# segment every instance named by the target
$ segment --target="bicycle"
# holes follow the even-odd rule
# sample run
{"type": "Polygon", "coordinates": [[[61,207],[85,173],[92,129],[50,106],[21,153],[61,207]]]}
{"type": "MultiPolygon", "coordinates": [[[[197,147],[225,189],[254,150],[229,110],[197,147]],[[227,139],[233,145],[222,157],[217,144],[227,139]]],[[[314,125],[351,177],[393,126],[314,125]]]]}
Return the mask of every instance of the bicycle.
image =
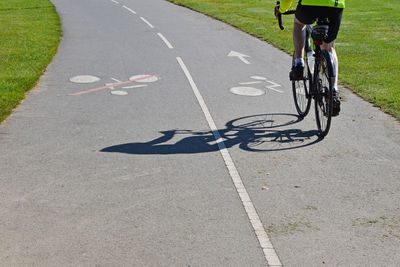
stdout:
{"type": "MultiPolygon", "coordinates": [[[[311,104],[311,100],[314,99],[316,122],[320,136],[323,138],[328,134],[331,124],[333,105],[333,90],[334,81],[336,76],[334,63],[330,52],[325,50],[321,50],[320,46],[327,37],[329,27],[327,24],[327,19],[317,19],[315,26],[310,25],[306,25],[306,35],[304,60],[305,64],[304,71],[303,80],[292,81],[292,90],[296,109],[300,117],[304,118],[309,112],[311,104]]],[[[282,23],[282,19],[281,15],[295,14],[296,10],[290,10],[286,12],[278,14],[278,21],[280,29],[284,30],[282,23]]]]}

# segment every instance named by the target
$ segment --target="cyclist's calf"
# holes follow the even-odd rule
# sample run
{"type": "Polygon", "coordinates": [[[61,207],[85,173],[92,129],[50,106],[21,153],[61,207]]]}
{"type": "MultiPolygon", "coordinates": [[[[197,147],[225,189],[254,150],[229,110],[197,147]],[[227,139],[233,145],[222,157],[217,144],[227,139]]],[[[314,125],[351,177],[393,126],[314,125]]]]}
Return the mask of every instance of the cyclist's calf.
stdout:
{"type": "Polygon", "coordinates": [[[331,41],[333,42],[327,43],[323,42],[321,46],[321,50],[326,50],[330,52],[335,66],[335,72],[336,76],[335,77],[334,86],[333,86],[335,90],[337,90],[338,76],[338,60],[335,48],[335,41],[331,41]]]}

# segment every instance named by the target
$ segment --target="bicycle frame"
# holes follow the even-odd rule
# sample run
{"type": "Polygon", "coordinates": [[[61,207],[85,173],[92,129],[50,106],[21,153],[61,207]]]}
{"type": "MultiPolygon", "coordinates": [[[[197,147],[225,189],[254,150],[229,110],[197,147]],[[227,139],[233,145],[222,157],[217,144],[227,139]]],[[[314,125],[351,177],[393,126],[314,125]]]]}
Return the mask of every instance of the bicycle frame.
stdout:
{"type": "MultiPolygon", "coordinates": [[[[314,70],[318,70],[322,55],[326,59],[329,76],[334,79],[335,75],[336,76],[334,63],[331,54],[327,51],[320,48],[321,43],[312,39],[311,34],[313,29],[313,25],[306,25],[306,30],[305,51],[308,60],[307,65],[308,70],[311,74],[311,80],[310,84],[311,92],[311,96],[314,97],[315,95],[315,87],[318,85],[314,82],[315,80],[315,75],[314,70]],[[311,44],[311,39],[313,42],[313,47],[311,44]]],[[[317,25],[322,25],[317,21],[317,25]]]]}

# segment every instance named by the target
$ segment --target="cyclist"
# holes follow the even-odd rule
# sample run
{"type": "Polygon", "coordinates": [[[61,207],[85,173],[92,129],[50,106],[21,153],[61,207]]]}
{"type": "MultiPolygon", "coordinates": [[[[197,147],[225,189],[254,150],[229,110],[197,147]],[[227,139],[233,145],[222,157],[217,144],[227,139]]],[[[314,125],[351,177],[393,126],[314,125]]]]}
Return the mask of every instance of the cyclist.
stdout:
{"type": "MultiPolygon", "coordinates": [[[[306,24],[312,24],[318,18],[324,19],[328,17],[329,25],[328,37],[321,46],[321,50],[328,50],[331,54],[336,68],[336,75],[334,84],[333,101],[333,116],[338,116],[340,109],[340,99],[337,85],[338,77],[338,61],[334,45],[334,43],[338,33],[341,21],[343,10],[345,6],[345,0],[299,0],[294,19],[293,40],[295,52],[295,60],[289,75],[291,80],[299,80],[303,79],[304,65],[303,54],[304,56],[305,34],[306,24]]],[[[281,0],[281,3],[275,6],[275,16],[288,10],[292,4],[292,0],[281,0]]]]}

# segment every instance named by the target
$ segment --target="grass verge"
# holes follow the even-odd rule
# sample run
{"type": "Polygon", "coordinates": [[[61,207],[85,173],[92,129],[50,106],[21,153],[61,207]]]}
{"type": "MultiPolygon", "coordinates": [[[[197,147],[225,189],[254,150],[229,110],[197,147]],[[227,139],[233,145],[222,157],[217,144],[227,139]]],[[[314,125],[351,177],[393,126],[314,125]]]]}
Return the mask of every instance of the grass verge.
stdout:
{"type": "Polygon", "coordinates": [[[26,92],[35,86],[56,52],[61,34],[61,27],[58,16],[54,7],[48,0],[1,0],[0,3],[0,123],[6,118],[25,96],[26,92]]]}
{"type": "MultiPolygon", "coordinates": [[[[400,55],[398,51],[400,47],[400,0],[388,0],[383,2],[379,0],[348,0],[344,11],[341,28],[336,44],[340,65],[339,76],[340,82],[364,98],[400,120],[400,55]]],[[[283,17],[285,27],[285,31],[280,31],[274,16],[273,10],[276,0],[167,0],[176,4],[188,7],[223,21],[270,43],[289,53],[293,52],[292,37],[292,25],[293,17],[289,16],[283,17]]]]}

